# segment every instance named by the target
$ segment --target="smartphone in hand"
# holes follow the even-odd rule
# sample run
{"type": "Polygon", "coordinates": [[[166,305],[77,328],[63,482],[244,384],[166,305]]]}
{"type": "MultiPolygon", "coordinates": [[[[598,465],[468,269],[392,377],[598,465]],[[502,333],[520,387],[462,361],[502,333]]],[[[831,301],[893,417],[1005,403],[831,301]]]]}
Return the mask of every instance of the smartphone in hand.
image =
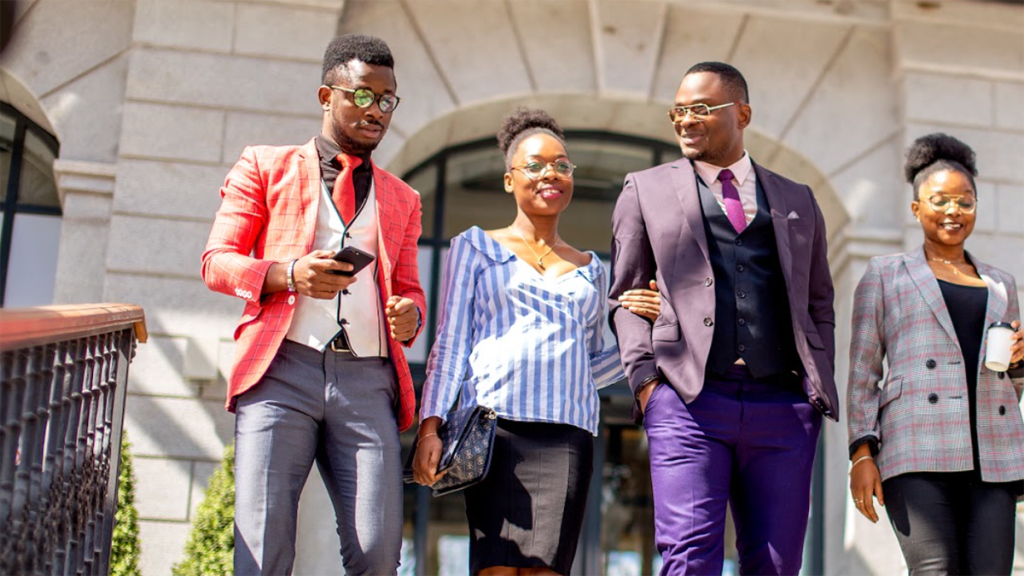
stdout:
{"type": "Polygon", "coordinates": [[[336,252],[332,258],[337,261],[348,263],[353,266],[353,271],[347,271],[329,270],[328,273],[345,276],[353,276],[375,260],[374,256],[366,252],[354,247],[348,246],[336,252]]]}

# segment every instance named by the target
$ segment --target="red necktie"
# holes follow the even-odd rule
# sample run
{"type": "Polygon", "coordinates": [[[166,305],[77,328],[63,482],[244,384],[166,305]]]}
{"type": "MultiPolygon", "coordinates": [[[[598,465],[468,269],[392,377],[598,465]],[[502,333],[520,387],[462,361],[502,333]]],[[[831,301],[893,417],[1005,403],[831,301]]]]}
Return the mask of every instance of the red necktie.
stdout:
{"type": "Polygon", "coordinates": [[[742,204],[740,200],[738,192],[733,183],[733,173],[728,169],[724,169],[719,172],[718,178],[721,182],[724,202],[727,216],[737,233],[741,233],[746,228],[747,224],[742,204]]]}
{"type": "Polygon", "coordinates": [[[353,178],[353,171],[362,164],[362,158],[342,153],[336,157],[342,167],[335,181],[332,196],[333,201],[346,225],[350,224],[354,217],[356,209],[356,202],[353,178]]]}

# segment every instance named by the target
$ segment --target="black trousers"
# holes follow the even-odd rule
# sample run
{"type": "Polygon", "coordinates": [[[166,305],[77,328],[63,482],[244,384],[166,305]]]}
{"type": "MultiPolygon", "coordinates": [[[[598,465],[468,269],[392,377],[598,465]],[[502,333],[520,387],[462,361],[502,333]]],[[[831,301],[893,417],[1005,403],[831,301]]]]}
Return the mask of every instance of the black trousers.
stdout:
{"type": "Polygon", "coordinates": [[[950,473],[907,473],[883,481],[883,490],[887,512],[905,558],[911,576],[926,575],[1007,575],[1011,573],[1014,553],[1016,500],[1021,482],[999,483],[983,483],[975,471],[950,473]]]}

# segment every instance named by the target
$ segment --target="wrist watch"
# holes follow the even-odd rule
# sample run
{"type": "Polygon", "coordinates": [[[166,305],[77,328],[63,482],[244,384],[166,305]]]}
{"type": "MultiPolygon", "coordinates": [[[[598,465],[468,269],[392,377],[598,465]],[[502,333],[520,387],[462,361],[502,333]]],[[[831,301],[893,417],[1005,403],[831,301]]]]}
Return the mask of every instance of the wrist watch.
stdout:
{"type": "Polygon", "coordinates": [[[658,376],[651,376],[644,380],[637,388],[634,397],[635,401],[639,403],[639,396],[642,391],[650,384],[659,380],[661,378],[658,376]]]}

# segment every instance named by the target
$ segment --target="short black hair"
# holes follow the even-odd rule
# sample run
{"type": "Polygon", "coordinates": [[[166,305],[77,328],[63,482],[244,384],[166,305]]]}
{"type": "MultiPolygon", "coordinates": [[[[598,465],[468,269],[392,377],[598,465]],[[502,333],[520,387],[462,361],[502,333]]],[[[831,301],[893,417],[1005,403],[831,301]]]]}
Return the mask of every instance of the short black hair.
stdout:
{"type": "Polygon", "coordinates": [[[524,139],[538,133],[546,133],[557,139],[565,147],[564,133],[556,121],[544,110],[520,107],[505,117],[497,134],[498,145],[505,159],[506,168],[511,168],[511,159],[519,145],[524,139]]]}
{"type": "Polygon", "coordinates": [[[956,138],[944,133],[932,133],[916,139],[907,150],[904,171],[907,182],[913,186],[913,197],[917,199],[917,193],[921,185],[934,173],[943,170],[955,170],[967,176],[977,196],[977,189],[974,179],[977,173],[975,152],[970,146],[956,138]]]}
{"type": "Polygon", "coordinates": [[[334,82],[333,73],[339,73],[344,74],[344,67],[352,60],[358,60],[367,64],[394,68],[394,62],[392,54],[386,42],[379,38],[361,34],[346,34],[337,37],[328,45],[323,58],[322,83],[328,85],[334,82]]]}
{"type": "Polygon", "coordinates": [[[728,90],[732,93],[734,99],[749,104],[749,95],[746,81],[741,72],[733,66],[722,62],[709,61],[695,64],[684,74],[684,77],[692,74],[706,72],[713,73],[719,76],[719,77],[728,90]]]}

